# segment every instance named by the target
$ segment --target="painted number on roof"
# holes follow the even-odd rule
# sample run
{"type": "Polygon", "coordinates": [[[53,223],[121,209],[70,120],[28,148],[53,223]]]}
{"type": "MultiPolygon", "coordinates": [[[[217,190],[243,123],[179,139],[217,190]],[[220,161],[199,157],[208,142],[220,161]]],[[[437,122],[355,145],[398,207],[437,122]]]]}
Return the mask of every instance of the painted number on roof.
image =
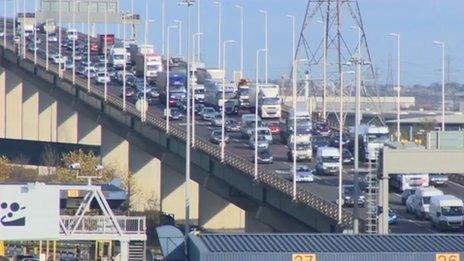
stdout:
{"type": "Polygon", "coordinates": [[[68,193],[68,198],[74,198],[79,196],[79,194],[78,190],[68,190],[67,195],[68,193]]]}
{"type": "Polygon", "coordinates": [[[438,261],[460,261],[460,254],[458,253],[437,253],[436,256],[435,260],[438,261]]]}
{"type": "MultiPolygon", "coordinates": [[[[296,254],[292,254],[292,261],[316,261],[316,254],[312,253],[294,253],[296,254]]],[[[457,261],[459,261],[458,259],[457,261]]]]}

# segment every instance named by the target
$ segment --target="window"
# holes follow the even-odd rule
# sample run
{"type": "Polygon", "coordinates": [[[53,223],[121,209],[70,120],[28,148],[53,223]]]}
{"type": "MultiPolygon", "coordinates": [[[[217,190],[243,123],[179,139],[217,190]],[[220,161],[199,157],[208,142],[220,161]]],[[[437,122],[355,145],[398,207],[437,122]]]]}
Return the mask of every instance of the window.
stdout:
{"type": "Polygon", "coordinates": [[[442,215],[447,216],[462,216],[463,214],[463,208],[459,206],[449,206],[447,207],[442,207],[441,209],[442,215]]]}

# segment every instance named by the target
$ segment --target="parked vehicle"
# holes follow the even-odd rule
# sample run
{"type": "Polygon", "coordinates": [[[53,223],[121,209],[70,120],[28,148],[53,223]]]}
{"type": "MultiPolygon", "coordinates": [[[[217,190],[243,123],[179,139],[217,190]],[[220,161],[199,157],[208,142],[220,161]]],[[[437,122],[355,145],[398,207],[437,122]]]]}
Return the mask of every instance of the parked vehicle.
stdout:
{"type": "Polygon", "coordinates": [[[388,216],[388,223],[389,225],[393,225],[397,224],[397,216],[396,212],[392,211],[394,210],[389,209],[388,216]]]}
{"type": "Polygon", "coordinates": [[[219,115],[219,111],[218,113],[213,107],[204,107],[200,113],[202,120],[209,121],[215,118],[216,118],[217,115],[219,115]]]}
{"type": "Polygon", "coordinates": [[[414,195],[414,194],[416,190],[417,189],[405,189],[401,194],[401,201],[403,205],[405,205],[407,200],[410,196],[414,195]]]}
{"type": "Polygon", "coordinates": [[[342,152],[342,160],[343,164],[353,164],[354,162],[354,158],[352,154],[348,149],[344,148],[342,152]]]}
{"type": "MultiPolygon", "coordinates": [[[[174,120],[178,120],[182,119],[183,116],[182,113],[179,108],[175,107],[171,107],[173,108],[169,108],[169,115],[170,119],[174,120]]],[[[164,116],[166,119],[167,115],[167,109],[164,109],[164,116]]]]}
{"type": "MultiPolygon", "coordinates": [[[[343,206],[353,206],[355,203],[355,186],[353,185],[344,185],[343,188],[342,202],[343,206]]],[[[360,207],[364,207],[365,201],[365,196],[363,191],[358,189],[358,202],[357,202],[360,207]]]]}
{"type": "Polygon", "coordinates": [[[418,188],[414,194],[407,199],[406,204],[406,208],[407,212],[412,213],[418,218],[423,219],[428,217],[429,210],[430,200],[432,196],[436,196],[443,195],[443,192],[433,187],[426,187],[422,188],[418,188]]]}
{"type": "Polygon", "coordinates": [[[318,148],[316,159],[316,174],[321,175],[335,175],[339,170],[339,161],[340,153],[338,149],[337,148],[329,147],[321,147],[323,148],[318,148]]]}
{"type": "Polygon", "coordinates": [[[251,149],[255,149],[255,145],[257,145],[258,150],[263,149],[268,149],[269,147],[269,143],[265,136],[258,136],[257,139],[257,144],[255,144],[255,139],[254,135],[252,135],[249,140],[248,144],[251,149]]]}
{"type": "Polygon", "coordinates": [[[319,135],[317,136],[312,136],[311,139],[311,143],[313,152],[317,152],[318,148],[323,147],[328,147],[329,145],[329,143],[326,137],[319,135]]]}
{"type": "Polygon", "coordinates": [[[442,173],[433,173],[429,174],[429,182],[431,185],[438,186],[445,186],[447,181],[448,181],[448,174],[442,173]]]}
{"type": "MultiPolygon", "coordinates": [[[[211,132],[210,138],[210,142],[214,143],[215,144],[221,144],[222,138],[222,131],[220,129],[216,129],[211,132]]],[[[224,135],[224,140],[227,144],[229,141],[229,137],[226,132],[224,135]]]]}
{"type": "Polygon", "coordinates": [[[98,72],[97,71],[96,80],[97,84],[102,84],[109,83],[111,80],[108,74],[104,72],[100,72],[102,71],[98,72]]]}
{"type": "Polygon", "coordinates": [[[394,188],[395,188],[400,191],[403,191],[407,189],[413,189],[421,187],[425,187],[429,186],[429,175],[427,174],[392,174],[390,175],[389,184],[394,188]]]}
{"type": "Polygon", "coordinates": [[[226,123],[225,128],[227,132],[240,132],[240,125],[238,121],[231,119],[232,120],[227,120],[226,123]]]}
{"type": "Polygon", "coordinates": [[[309,166],[300,164],[296,166],[296,182],[299,183],[309,183],[314,181],[314,177],[313,173],[309,167],[309,166]]]}
{"type": "Polygon", "coordinates": [[[269,149],[261,149],[259,150],[258,151],[258,163],[261,164],[265,163],[266,164],[272,164],[273,162],[273,154],[271,150],[269,149]]]}
{"type": "Polygon", "coordinates": [[[462,200],[452,195],[442,195],[440,196],[432,196],[430,201],[429,212],[429,216],[433,226],[437,228],[440,232],[443,231],[451,231],[462,230],[464,227],[464,212],[463,210],[464,206],[462,200]]]}
{"type": "Polygon", "coordinates": [[[288,148],[287,157],[289,161],[293,161],[293,157],[297,157],[296,158],[297,161],[302,160],[306,160],[310,161],[312,158],[311,135],[291,135],[289,142],[287,146],[288,148]],[[293,143],[295,142],[295,148],[293,144],[293,143]]]}

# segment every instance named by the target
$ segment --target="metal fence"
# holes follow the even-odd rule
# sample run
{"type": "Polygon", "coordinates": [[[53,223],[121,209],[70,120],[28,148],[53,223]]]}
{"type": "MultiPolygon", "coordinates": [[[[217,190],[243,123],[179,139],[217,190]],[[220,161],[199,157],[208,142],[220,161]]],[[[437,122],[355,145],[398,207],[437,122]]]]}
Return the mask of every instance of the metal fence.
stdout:
{"type": "MultiPolygon", "coordinates": [[[[126,108],[123,107],[123,98],[108,92],[105,100],[104,91],[92,83],[88,86],[88,81],[75,76],[75,87],[88,91],[89,95],[96,97],[105,102],[122,111],[125,109],[126,112],[137,119],[141,120],[141,113],[132,103],[126,103],[126,108]]],[[[338,222],[338,209],[337,205],[314,194],[304,188],[298,188],[296,200],[314,209],[332,219],[338,222]]],[[[259,168],[258,176],[256,181],[262,183],[287,195],[292,198],[292,183],[276,175],[271,171],[263,168],[259,168]]],[[[254,177],[254,165],[248,159],[226,151],[224,163],[238,170],[251,177],[254,177]]],[[[200,137],[195,137],[194,149],[205,153],[219,160],[221,156],[219,145],[215,145],[200,137]]],[[[154,113],[147,111],[146,116],[146,124],[153,126],[162,131],[166,131],[166,121],[162,118],[157,117],[154,113]]],[[[182,141],[186,142],[186,130],[175,125],[170,125],[170,135],[182,141]]],[[[341,226],[348,227],[352,225],[352,218],[351,214],[343,209],[341,226]]],[[[60,77],[59,67],[55,64],[49,62],[48,71],[58,77],[60,77]]],[[[1,40],[1,45],[6,49],[17,53],[18,57],[23,57],[18,53],[14,44],[7,42],[6,46],[1,40]]],[[[62,71],[61,75],[64,80],[72,85],[72,72],[62,71]]],[[[36,60],[36,64],[42,69],[46,69],[46,60],[37,55],[36,60]]],[[[34,63],[34,54],[27,52],[25,58],[27,60],[34,63]]]]}

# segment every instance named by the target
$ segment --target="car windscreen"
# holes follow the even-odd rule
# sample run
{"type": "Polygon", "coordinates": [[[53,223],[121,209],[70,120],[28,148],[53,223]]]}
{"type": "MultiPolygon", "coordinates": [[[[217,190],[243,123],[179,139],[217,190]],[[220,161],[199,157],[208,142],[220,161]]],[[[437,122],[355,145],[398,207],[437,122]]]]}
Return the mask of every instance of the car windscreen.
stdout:
{"type": "Polygon", "coordinates": [[[460,206],[449,206],[447,207],[442,207],[441,209],[442,215],[447,216],[462,216],[463,214],[463,208],[460,206]]]}
{"type": "Polygon", "coordinates": [[[335,162],[339,162],[339,157],[335,157],[329,156],[331,157],[322,157],[323,162],[328,162],[332,163],[335,162]]]}

